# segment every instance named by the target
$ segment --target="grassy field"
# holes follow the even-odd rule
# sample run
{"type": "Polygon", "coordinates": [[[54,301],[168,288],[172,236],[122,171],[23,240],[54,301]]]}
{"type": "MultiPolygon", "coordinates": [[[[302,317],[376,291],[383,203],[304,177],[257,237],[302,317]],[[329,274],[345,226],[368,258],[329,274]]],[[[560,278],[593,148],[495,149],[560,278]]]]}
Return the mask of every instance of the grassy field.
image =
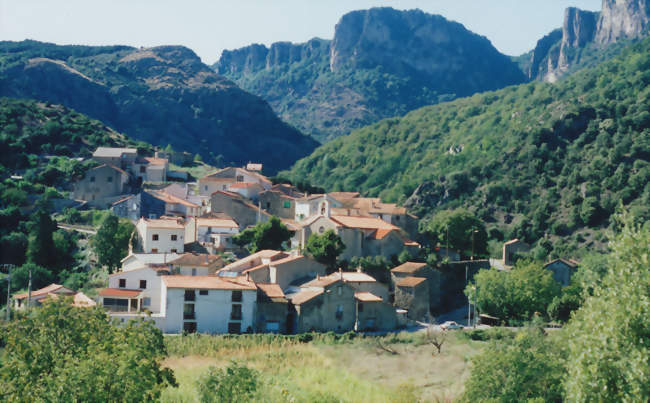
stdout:
{"type": "Polygon", "coordinates": [[[170,336],[166,338],[169,356],[163,364],[174,370],[179,387],[166,389],[162,397],[162,402],[198,402],[195,381],[211,366],[223,367],[235,360],[260,372],[260,386],[255,400],[274,402],[385,402],[452,401],[462,393],[463,383],[469,375],[470,360],[485,344],[449,334],[440,355],[426,339],[423,333],[403,333],[378,337],[364,337],[336,336],[332,334],[314,335],[311,341],[294,337],[267,335],[234,336],[170,336]]]}

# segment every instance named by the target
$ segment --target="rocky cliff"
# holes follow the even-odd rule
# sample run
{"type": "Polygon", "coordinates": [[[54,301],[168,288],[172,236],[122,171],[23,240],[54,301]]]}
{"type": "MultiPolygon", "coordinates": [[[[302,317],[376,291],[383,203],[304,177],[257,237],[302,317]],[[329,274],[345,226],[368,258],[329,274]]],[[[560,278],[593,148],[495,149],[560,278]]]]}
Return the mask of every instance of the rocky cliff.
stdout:
{"type": "Polygon", "coordinates": [[[619,41],[633,39],[645,36],[648,32],[650,17],[650,0],[603,0],[602,12],[596,12],[586,11],[575,8],[569,8],[565,10],[563,26],[561,30],[556,30],[539,40],[531,56],[530,68],[526,72],[529,78],[543,81],[554,82],[573,69],[590,66],[602,61],[604,49],[609,47],[619,41]]]}
{"type": "Polygon", "coordinates": [[[348,13],[343,16],[336,26],[333,40],[314,39],[304,44],[275,43],[268,49],[258,44],[232,51],[224,51],[219,61],[213,66],[217,72],[232,79],[243,88],[267,100],[279,115],[303,131],[325,141],[347,133],[352,129],[371,123],[385,117],[399,115],[418,107],[522,82],[526,79],[511,60],[497,51],[486,38],[470,32],[460,24],[418,10],[398,11],[391,8],[375,8],[348,13]]]}
{"type": "Polygon", "coordinates": [[[259,161],[272,171],[290,166],[292,162],[312,151],[317,143],[279,120],[265,101],[240,89],[231,81],[217,74],[207,66],[189,49],[179,46],[164,46],[153,48],[59,46],[30,41],[0,43],[0,96],[35,99],[61,104],[100,120],[133,138],[163,146],[170,144],[176,149],[201,154],[207,161],[240,164],[250,161],[259,161]],[[283,150],[282,154],[268,152],[275,149],[283,150]]]}

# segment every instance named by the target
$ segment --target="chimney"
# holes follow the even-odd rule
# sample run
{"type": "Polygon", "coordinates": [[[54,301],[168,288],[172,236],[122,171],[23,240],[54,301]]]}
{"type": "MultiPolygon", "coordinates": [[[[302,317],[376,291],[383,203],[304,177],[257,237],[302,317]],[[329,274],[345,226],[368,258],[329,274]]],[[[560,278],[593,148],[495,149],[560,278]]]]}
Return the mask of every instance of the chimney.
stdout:
{"type": "Polygon", "coordinates": [[[317,274],[317,280],[320,280],[321,277],[320,274],[317,274]]]}
{"type": "Polygon", "coordinates": [[[360,266],[358,266],[356,271],[359,273],[363,272],[362,271],[362,267],[360,266]]]}
{"type": "Polygon", "coordinates": [[[246,274],[246,278],[247,282],[250,282],[250,274],[248,271],[246,274]]]}
{"type": "Polygon", "coordinates": [[[209,254],[206,253],[205,258],[205,264],[208,265],[209,263],[209,254]]]}

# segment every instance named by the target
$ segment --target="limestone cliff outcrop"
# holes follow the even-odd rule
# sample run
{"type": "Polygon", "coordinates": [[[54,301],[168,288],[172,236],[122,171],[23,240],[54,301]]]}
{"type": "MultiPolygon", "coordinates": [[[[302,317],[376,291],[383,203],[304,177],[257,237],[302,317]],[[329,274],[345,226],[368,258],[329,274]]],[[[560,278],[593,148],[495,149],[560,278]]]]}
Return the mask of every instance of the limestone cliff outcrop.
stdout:
{"type": "Polygon", "coordinates": [[[400,11],[390,8],[373,8],[368,10],[354,11],[343,16],[337,24],[333,40],[314,39],[304,44],[276,43],[267,48],[255,45],[232,51],[224,51],[220,59],[212,68],[233,80],[243,88],[267,100],[281,117],[300,129],[323,142],[347,133],[351,130],[390,116],[400,115],[421,106],[523,82],[526,78],[508,57],[498,52],[486,38],[470,32],[463,25],[418,10],[400,11]]]}
{"type": "MultiPolygon", "coordinates": [[[[563,26],[561,30],[556,30],[538,41],[531,57],[530,69],[526,72],[530,80],[538,80],[552,82],[556,81],[574,67],[586,62],[584,53],[586,49],[594,53],[621,40],[647,36],[650,25],[650,0],[603,0],[602,12],[596,12],[586,11],[575,8],[569,8],[565,10],[563,26]]],[[[592,57],[594,61],[600,60],[592,57]]]]}

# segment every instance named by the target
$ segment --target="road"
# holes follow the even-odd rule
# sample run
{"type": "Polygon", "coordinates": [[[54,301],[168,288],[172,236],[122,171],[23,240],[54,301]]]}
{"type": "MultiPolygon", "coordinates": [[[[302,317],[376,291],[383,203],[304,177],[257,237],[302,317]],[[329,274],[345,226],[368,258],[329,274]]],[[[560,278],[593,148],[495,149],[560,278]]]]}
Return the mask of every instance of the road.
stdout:
{"type": "Polygon", "coordinates": [[[75,225],[64,224],[62,223],[57,223],[57,227],[66,230],[70,231],[74,231],[82,233],[89,234],[93,235],[97,233],[97,231],[91,227],[75,225]]]}

